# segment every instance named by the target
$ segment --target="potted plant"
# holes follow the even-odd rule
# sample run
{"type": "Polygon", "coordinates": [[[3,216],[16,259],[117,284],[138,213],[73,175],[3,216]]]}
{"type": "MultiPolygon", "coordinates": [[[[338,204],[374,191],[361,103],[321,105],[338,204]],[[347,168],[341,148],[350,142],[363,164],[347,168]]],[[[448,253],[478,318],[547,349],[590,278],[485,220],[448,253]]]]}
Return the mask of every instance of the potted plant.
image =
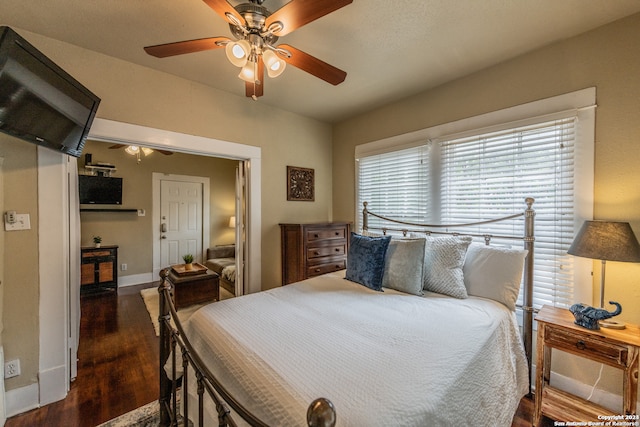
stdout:
{"type": "Polygon", "coordinates": [[[191,254],[187,254],[182,257],[185,263],[185,270],[191,270],[193,267],[192,262],[193,264],[193,255],[191,254]]]}
{"type": "Polygon", "coordinates": [[[93,241],[96,248],[100,248],[102,240],[102,237],[100,236],[93,236],[93,241]]]}

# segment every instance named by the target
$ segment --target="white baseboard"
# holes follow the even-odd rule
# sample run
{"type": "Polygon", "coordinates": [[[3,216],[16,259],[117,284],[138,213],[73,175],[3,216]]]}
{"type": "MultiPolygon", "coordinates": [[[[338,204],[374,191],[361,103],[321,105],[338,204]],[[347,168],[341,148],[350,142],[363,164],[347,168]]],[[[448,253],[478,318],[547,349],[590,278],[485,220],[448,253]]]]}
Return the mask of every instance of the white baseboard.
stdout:
{"type": "Polygon", "coordinates": [[[39,372],[39,405],[42,406],[64,399],[67,394],[69,381],[66,366],[62,365],[39,372]]]}
{"type": "Polygon", "coordinates": [[[5,395],[6,399],[6,415],[9,417],[23,413],[40,407],[39,400],[39,388],[37,383],[23,387],[7,391],[5,395]]]}
{"type": "Polygon", "coordinates": [[[123,276],[118,277],[118,287],[123,287],[132,286],[161,280],[158,276],[154,278],[152,273],[150,271],[149,273],[145,273],[133,275],[123,276]]]}

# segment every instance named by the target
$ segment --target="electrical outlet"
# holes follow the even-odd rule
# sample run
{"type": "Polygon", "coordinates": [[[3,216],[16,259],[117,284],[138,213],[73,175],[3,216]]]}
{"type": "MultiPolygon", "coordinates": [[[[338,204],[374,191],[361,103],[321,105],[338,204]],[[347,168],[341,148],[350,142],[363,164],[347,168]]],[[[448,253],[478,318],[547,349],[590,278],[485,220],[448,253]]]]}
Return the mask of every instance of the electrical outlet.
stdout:
{"type": "Polygon", "coordinates": [[[128,266],[127,265],[126,263],[122,263],[121,266],[121,271],[126,271],[128,266]]]}
{"type": "Polygon", "coordinates": [[[4,366],[5,372],[4,377],[5,379],[15,377],[20,375],[20,363],[19,359],[16,359],[5,363],[5,368],[4,366]]]}

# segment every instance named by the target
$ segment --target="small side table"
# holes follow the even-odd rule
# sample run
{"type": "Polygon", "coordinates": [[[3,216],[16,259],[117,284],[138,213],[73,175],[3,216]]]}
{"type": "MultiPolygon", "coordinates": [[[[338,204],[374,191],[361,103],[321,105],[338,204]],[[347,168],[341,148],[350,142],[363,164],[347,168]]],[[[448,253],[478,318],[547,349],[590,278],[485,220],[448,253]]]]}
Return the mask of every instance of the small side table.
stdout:
{"type": "Polygon", "coordinates": [[[554,348],[623,370],[623,415],[636,414],[640,345],[640,326],[627,324],[627,328],[622,330],[606,329],[592,330],[576,325],[572,313],[568,310],[544,305],[535,318],[538,323],[535,404],[533,426],[537,426],[542,416],[547,416],[557,421],[598,421],[598,415],[619,415],[607,409],[549,385],[551,361],[551,350],[554,348]]]}
{"type": "Polygon", "coordinates": [[[177,274],[170,268],[168,278],[172,286],[172,293],[176,310],[192,305],[212,301],[217,301],[219,298],[219,277],[217,273],[207,270],[201,273],[181,276],[177,274]]]}

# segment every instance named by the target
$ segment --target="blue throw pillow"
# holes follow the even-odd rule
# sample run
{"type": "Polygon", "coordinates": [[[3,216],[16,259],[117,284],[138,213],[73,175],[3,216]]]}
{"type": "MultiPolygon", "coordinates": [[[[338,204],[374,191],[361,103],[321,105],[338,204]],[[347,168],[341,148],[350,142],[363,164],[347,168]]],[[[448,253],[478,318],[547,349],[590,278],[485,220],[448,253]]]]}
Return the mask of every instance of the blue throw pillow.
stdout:
{"type": "Polygon", "coordinates": [[[347,266],[345,278],[349,280],[363,285],[369,288],[381,292],[384,273],[385,259],[391,236],[375,237],[363,236],[352,232],[350,239],[350,245],[347,258],[347,266]]]}

